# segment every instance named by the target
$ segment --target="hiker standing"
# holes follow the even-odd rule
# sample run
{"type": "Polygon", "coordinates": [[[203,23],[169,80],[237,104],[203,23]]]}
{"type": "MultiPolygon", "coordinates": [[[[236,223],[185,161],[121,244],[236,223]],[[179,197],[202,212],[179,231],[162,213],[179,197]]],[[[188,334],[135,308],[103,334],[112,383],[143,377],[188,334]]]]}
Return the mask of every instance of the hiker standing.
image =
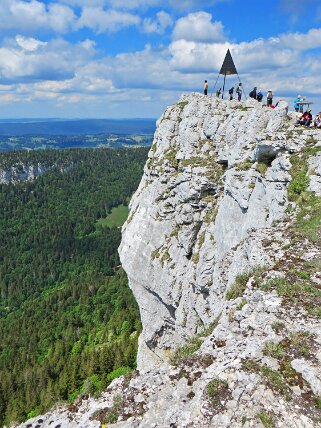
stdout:
{"type": "Polygon", "coordinates": [[[273,95],[272,90],[269,90],[267,94],[267,106],[270,107],[272,106],[273,100],[273,95]]]}
{"type": "Polygon", "coordinates": [[[234,87],[231,87],[228,92],[230,97],[230,100],[233,100],[234,87]]]}
{"type": "Polygon", "coordinates": [[[302,96],[300,95],[298,95],[296,99],[294,101],[294,108],[296,112],[299,112],[300,105],[298,103],[302,102],[303,100],[302,96]]]}
{"type": "Polygon", "coordinates": [[[218,98],[222,97],[221,96],[222,91],[220,87],[219,90],[216,91],[216,97],[218,98]]]}
{"type": "Polygon", "coordinates": [[[263,94],[260,88],[257,94],[257,100],[258,102],[262,102],[263,98],[263,94]]]}
{"type": "Polygon", "coordinates": [[[208,83],[206,79],[204,82],[204,95],[206,95],[207,97],[208,93],[208,83]]]}
{"type": "Polygon", "coordinates": [[[243,88],[242,87],[242,83],[240,82],[238,86],[236,87],[236,91],[238,98],[239,103],[241,101],[243,88]]]}
{"type": "Polygon", "coordinates": [[[249,93],[249,97],[255,99],[257,99],[257,87],[254,87],[252,91],[249,93]]]}

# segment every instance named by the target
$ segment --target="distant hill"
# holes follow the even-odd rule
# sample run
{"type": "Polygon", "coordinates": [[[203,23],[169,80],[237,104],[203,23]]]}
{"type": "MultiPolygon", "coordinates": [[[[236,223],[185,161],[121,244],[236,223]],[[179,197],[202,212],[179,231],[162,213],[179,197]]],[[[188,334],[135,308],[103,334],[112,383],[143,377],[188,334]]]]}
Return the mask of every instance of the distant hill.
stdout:
{"type": "Polygon", "coordinates": [[[53,120],[30,122],[25,119],[21,119],[21,122],[16,122],[9,120],[5,122],[0,121],[0,136],[12,136],[35,135],[64,135],[107,134],[145,134],[149,135],[155,133],[156,124],[156,120],[152,119],[96,119],[74,120],[53,120]]]}

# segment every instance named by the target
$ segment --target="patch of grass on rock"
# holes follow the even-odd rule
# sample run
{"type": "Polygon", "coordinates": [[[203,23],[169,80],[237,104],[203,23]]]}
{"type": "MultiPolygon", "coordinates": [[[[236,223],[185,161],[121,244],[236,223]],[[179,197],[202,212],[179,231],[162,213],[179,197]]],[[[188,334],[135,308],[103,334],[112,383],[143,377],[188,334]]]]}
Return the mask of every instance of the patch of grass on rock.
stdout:
{"type": "Polygon", "coordinates": [[[258,418],[262,424],[265,428],[273,428],[276,426],[274,420],[274,415],[270,412],[268,412],[268,413],[263,410],[261,410],[257,415],[258,418]]]}
{"type": "Polygon", "coordinates": [[[229,398],[230,394],[229,388],[228,387],[228,383],[225,381],[217,378],[210,381],[207,386],[207,392],[208,398],[211,404],[217,411],[222,410],[223,410],[225,401],[229,398]]]}
{"type": "Polygon", "coordinates": [[[273,330],[277,333],[278,333],[285,329],[285,323],[281,321],[277,321],[275,322],[271,325],[271,326],[273,330]]]}
{"type": "Polygon", "coordinates": [[[267,356],[269,356],[273,358],[279,359],[285,356],[285,352],[283,348],[281,343],[277,343],[270,341],[271,342],[267,342],[263,350],[263,354],[267,356]]]}
{"type": "Polygon", "coordinates": [[[251,275],[249,273],[247,274],[243,274],[239,275],[236,277],[234,285],[227,291],[226,295],[226,299],[229,300],[235,299],[239,297],[242,297],[246,288],[246,285],[251,275]]]}

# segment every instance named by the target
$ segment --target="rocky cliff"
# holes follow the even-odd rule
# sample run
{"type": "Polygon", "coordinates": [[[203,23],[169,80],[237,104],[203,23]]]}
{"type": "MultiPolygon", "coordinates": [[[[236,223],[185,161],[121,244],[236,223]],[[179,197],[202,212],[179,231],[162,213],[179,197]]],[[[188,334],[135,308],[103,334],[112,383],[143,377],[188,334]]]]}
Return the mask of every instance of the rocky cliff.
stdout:
{"type": "Polygon", "coordinates": [[[272,261],[263,245],[266,230],[273,231],[272,225],[283,219],[288,206],[287,187],[291,180],[289,155],[302,149],[312,136],[321,137],[319,132],[304,132],[296,128],[284,102],[275,110],[261,108],[256,102],[248,101],[245,105],[196,95],[183,96],[178,104],[169,108],[159,120],[154,142],[141,184],[131,203],[131,215],[123,230],[123,240],[120,250],[121,260],[140,308],[144,330],[140,340],[138,363],[139,371],[147,371],[166,360],[169,352],[203,329],[216,319],[225,305],[225,295],[237,276],[259,266],[272,266],[272,261]]]}
{"type": "Polygon", "coordinates": [[[27,164],[19,163],[9,168],[4,168],[0,169],[0,184],[6,184],[19,182],[24,181],[31,181],[35,179],[39,176],[44,174],[51,168],[44,165],[39,164],[35,165],[29,165],[27,164]]]}
{"type": "Polygon", "coordinates": [[[38,177],[46,173],[50,170],[56,168],[64,172],[73,167],[73,164],[67,165],[61,165],[55,164],[51,165],[47,163],[43,164],[39,162],[29,164],[20,161],[12,166],[8,167],[0,167],[0,184],[19,183],[17,182],[33,181],[38,177]]]}
{"type": "Polygon", "coordinates": [[[169,107],[160,119],[141,183],[131,202],[131,212],[123,231],[120,256],[141,311],[143,330],[139,343],[138,370],[131,378],[118,378],[98,400],[80,399],[73,408],[60,407],[41,418],[29,421],[30,426],[49,427],[100,427],[104,422],[124,427],[321,427],[321,131],[293,126],[295,121],[286,103],[281,102],[275,110],[264,108],[253,100],[241,103],[191,94],[184,95],[176,105],[169,107]]]}

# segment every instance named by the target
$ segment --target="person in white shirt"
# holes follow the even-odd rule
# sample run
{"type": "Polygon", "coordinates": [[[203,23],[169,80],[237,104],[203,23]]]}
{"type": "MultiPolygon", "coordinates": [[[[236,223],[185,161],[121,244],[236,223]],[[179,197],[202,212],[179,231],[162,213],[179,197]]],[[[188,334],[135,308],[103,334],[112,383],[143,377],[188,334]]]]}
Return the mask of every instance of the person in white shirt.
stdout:
{"type": "Polygon", "coordinates": [[[273,95],[272,90],[269,90],[267,94],[267,106],[270,107],[272,106],[273,100],[273,95]]]}

